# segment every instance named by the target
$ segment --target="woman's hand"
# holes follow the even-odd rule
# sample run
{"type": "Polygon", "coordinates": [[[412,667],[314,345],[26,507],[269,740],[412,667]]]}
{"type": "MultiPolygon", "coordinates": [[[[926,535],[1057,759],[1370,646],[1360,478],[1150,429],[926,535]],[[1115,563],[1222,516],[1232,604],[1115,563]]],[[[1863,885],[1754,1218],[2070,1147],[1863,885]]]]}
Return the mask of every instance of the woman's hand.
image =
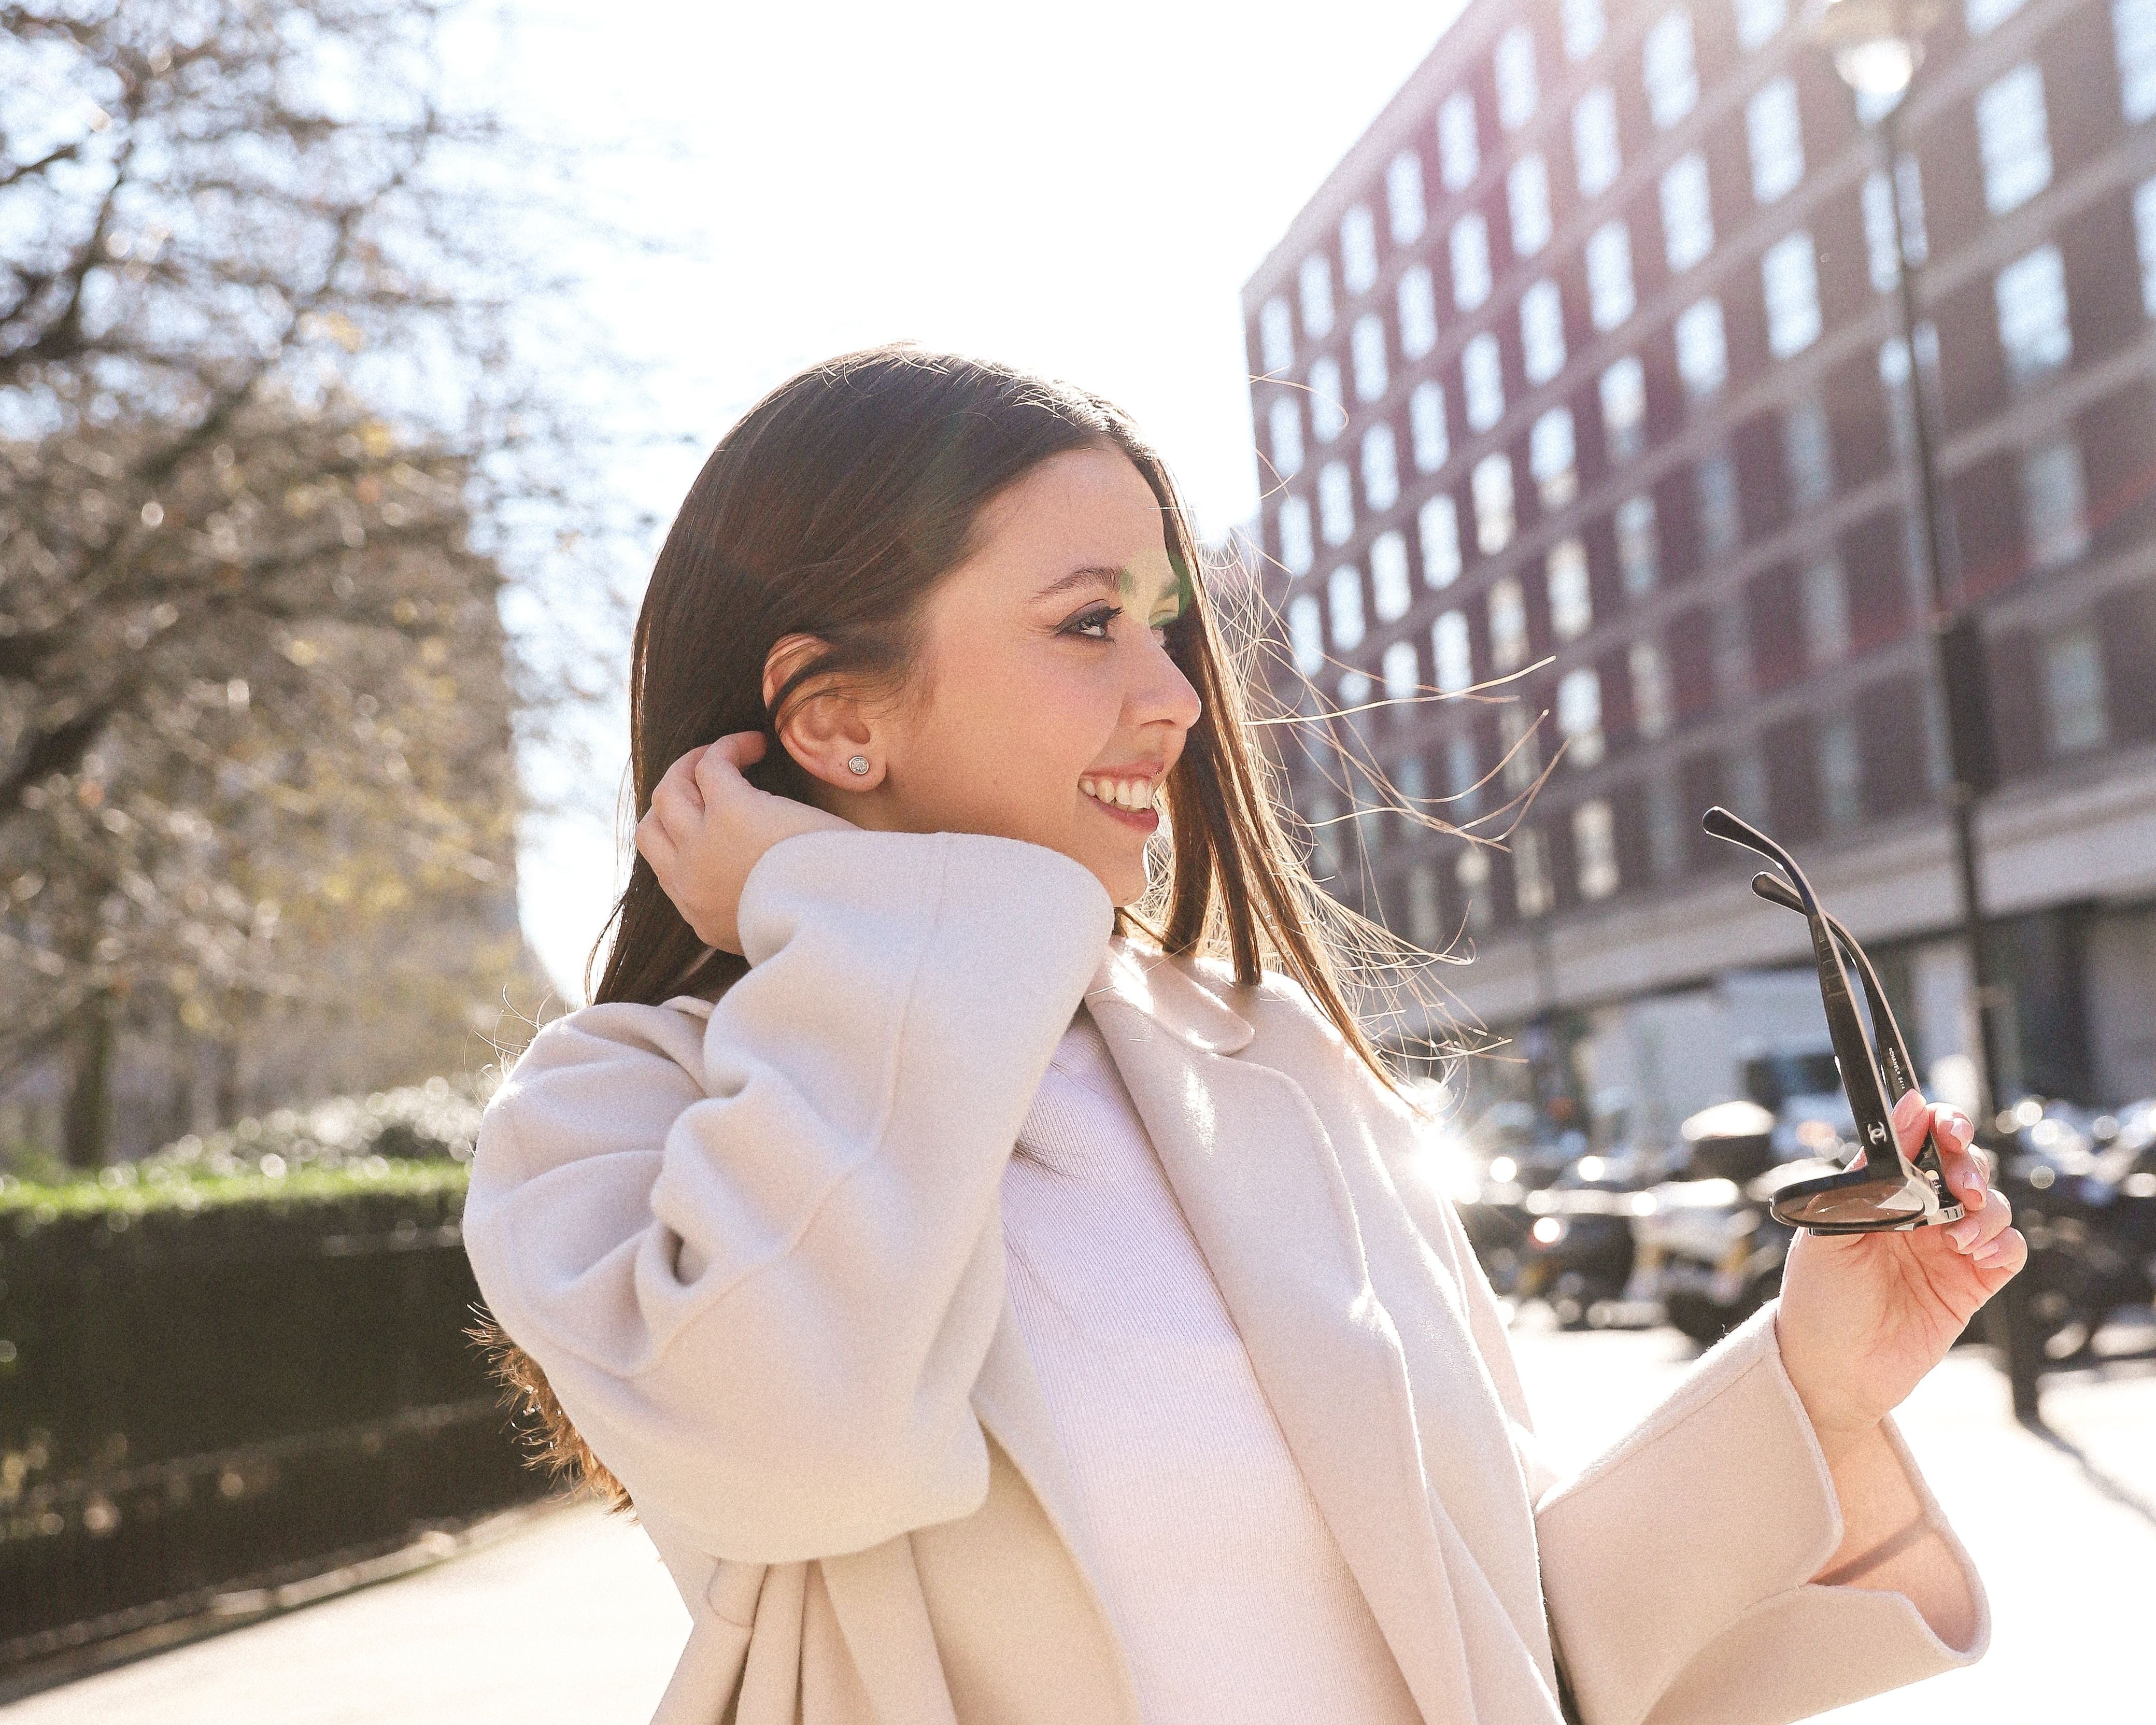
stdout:
{"type": "Polygon", "coordinates": [[[701,942],[733,953],[742,952],[737,924],[740,899],[747,875],[765,852],[786,837],[815,830],[856,830],[850,822],[809,804],[763,792],[747,783],[742,773],[764,755],[768,742],[760,732],[732,733],[685,754],[670,767],[654,790],[650,809],[636,827],[635,843],[667,895],[701,942]]]}
{"type": "Polygon", "coordinates": [[[1776,1325],[1784,1363],[1830,1458],[1837,1445],[1863,1435],[1899,1404],[1943,1357],[1979,1308],[2020,1270],[2028,1257],[2025,1239],[2011,1227],[2009,1202],[1988,1183],[1969,1148],[1974,1128],[1965,1115],[1950,1107],[1928,1105],[1913,1089],[1901,1098],[1892,1120],[1901,1146],[1913,1158],[1936,1125],[1945,1180],[1967,1211],[1961,1223],[1897,1232],[1836,1235],[1799,1232],[1786,1261],[1776,1325]]]}

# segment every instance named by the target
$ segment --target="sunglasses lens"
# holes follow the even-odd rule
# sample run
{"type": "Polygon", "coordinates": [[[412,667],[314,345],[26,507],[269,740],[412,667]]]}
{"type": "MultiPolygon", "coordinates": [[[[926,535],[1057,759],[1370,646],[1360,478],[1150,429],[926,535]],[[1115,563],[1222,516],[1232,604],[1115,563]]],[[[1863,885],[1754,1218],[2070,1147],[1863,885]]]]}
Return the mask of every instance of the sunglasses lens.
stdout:
{"type": "Polygon", "coordinates": [[[1917,1223],[1939,1209],[1938,1198],[1922,1176],[1907,1176],[1894,1160],[1876,1170],[1866,1168],[1826,1178],[1794,1183],[1775,1194],[1770,1207],[1775,1218],[1786,1224],[1825,1233],[1895,1230],[1917,1223]]]}

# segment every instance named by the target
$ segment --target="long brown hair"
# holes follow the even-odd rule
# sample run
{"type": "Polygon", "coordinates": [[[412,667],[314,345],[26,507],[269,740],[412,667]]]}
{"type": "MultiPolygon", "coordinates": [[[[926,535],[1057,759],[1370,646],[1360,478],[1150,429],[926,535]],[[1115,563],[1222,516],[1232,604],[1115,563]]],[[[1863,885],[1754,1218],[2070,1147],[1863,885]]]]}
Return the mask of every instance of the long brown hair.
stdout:
{"type": "MultiPolygon", "coordinates": [[[[1255,740],[1248,654],[1231,651],[1187,515],[1163,460],[1122,412],[1096,395],[991,362],[900,346],[868,350],[820,364],[778,387],[721,439],[690,490],[658,558],[634,635],[630,685],[631,768],[637,818],[673,761],[726,733],[761,729],[772,744],[749,778],[767,791],[806,798],[810,779],[778,743],[777,719],[809,684],[833,675],[902,688],[915,654],[922,601],[968,552],[982,507],[1045,459],[1085,447],[1112,447],[1131,459],[1158,499],[1168,554],[1193,598],[1168,636],[1170,654],[1201,697],[1202,712],[1166,785],[1169,865],[1143,905],[1118,918],[1170,953],[1224,957],[1238,985],[1255,985],[1268,964],[1295,978],[1373,1074],[1390,1086],[1394,1079],[1350,1004],[1335,952],[1340,933],[1362,923],[1317,886],[1281,825],[1270,765],[1255,740]],[[816,636],[827,649],[798,667],[767,708],[762,697],[763,670],[774,644],[793,633],[816,636]]],[[[593,1001],[656,1004],[684,993],[712,995],[746,968],[742,957],[704,947],[639,854],[608,926],[615,932],[593,1001]]],[[[494,1354],[495,1372],[538,1425],[531,1440],[540,1462],[562,1477],[580,1476],[623,1510],[629,1496],[573,1430],[536,1364],[488,1320],[474,1333],[494,1354]]]]}

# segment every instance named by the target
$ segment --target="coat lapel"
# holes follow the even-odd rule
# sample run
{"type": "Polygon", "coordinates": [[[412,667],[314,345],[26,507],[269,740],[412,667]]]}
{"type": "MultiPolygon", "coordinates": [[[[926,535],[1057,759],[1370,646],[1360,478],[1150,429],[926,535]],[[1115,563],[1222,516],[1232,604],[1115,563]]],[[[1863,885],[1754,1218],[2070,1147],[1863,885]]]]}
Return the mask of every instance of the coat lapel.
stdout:
{"type": "Polygon", "coordinates": [[[1466,1653],[1424,1472],[1400,1338],[1373,1288],[1350,1197],[1321,1123],[1301,1086],[1277,1070],[1235,1056],[1253,1040],[1252,1026],[1167,960],[1116,942],[1086,997],[1212,1271],[1285,1436],[1426,1719],[1472,1717],[1474,1707],[1466,1653]]]}

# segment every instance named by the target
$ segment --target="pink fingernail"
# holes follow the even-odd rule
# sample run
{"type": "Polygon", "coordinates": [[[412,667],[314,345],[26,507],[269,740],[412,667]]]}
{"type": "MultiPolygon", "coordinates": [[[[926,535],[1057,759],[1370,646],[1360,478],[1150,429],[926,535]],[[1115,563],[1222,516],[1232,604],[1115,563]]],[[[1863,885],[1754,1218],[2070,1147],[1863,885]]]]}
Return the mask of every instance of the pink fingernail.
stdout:
{"type": "Polygon", "coordinates": [[[1924,1109],[1925,1105],[1921,1093],[1913,1089],[1904,1094],[1896,1104],[1892,1117],[1897,1127],[1904,1128],[1914,1123],[1924,1109]]]}

